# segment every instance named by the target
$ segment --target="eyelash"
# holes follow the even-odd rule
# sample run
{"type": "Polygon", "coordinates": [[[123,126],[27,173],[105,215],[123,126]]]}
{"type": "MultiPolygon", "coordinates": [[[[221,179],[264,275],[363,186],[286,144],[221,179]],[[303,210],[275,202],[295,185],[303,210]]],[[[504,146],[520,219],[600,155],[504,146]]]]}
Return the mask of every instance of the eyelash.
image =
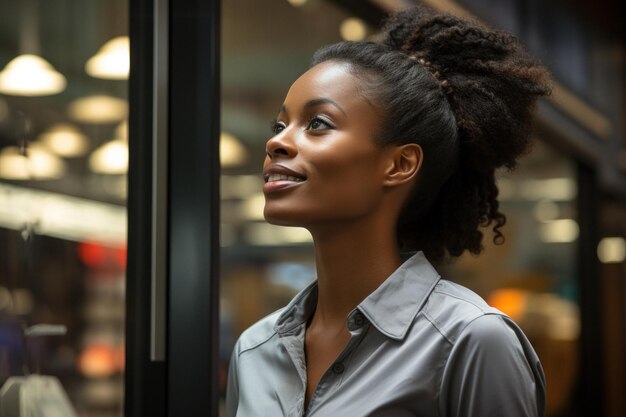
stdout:
{"type": "MultiPolygon", "coordinates": [[[[270,127],[272,133],[277,134],[283,130],[277,130],[282,127],[282,129],[287,128],[283,122],[280,122],[276,119],[272,119],[270,127]]],[[[324,124],[324,125],[328,126],[328,129],[332,129],[334,127],[330,123],[320,117],[316,115],[310,118],[307,122],[307,130],[309,130],[313,122],[317,120],[324,124]]],[[[322,129],[325,130],[327,129],[322,129]]]]}
{"type": "Polygon", "coordinates": [[[277,119],[273,119],[271,122],[270,128],[272,133],[275,135],[279,133],[278,128],[285,128],[285,126],[282,122],[278,122],[277,119]]]}
{"type": "MultiPolygon", "coordinates": [[[[327,128],[323,129],[321,129],[322,130],[332,129],[333,127],[331,124],[324,119],[318,116],[315,116],[310,119],[309,120],[307,124],[307,129],[309,129],[310,128],[312,123],[317,120],[327,126],[327,128]]],[[[317,130],[321,130],[319,129],[317,129],[317,130]]]]}

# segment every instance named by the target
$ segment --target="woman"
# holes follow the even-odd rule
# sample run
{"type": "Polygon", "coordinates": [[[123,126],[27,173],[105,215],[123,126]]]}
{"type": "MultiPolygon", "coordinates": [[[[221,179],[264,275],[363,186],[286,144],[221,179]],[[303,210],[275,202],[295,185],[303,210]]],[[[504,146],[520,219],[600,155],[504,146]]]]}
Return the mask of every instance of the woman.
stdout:
{"type": "Polygon", "coordinates": [[[481,251],[482,227],[493,224],[494,242],[501,243],[505,216],[499,212],[494,170],[499,167],[513,167],[517,158],[528,148],[531,117],[536,98],[549,92],[547,72],[526,55],[512,36],[454,17],[418,8],[399,13],[388,22],[382,42],[345,42],[324,47],[314,55],[312,67],[291,86],[274,124],[264,165],[265,218],[272,224],[307,227],[314,238],[317,280],[282,309],[265,318],[242,334],[232,355],[227,396],[228,417],[269,416],[399,416],[540,416],[545,412],[544,374],[532,347],[516,325],[469,290],[440,277],[429,261],[481,251]],[[419,251],[403,264],[398,253],[410,250],[419,251]]]}

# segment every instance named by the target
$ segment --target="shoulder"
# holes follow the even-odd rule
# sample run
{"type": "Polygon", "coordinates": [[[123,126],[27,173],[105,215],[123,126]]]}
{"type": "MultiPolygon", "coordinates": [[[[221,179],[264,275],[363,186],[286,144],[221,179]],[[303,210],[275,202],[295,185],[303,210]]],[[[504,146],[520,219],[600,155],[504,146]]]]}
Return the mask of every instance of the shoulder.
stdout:
{"type": "Polygon", "coordinates": [[[484,333],[507,333],[506,328],[509,322],[515,326],[505,314],[487,304],[485,300],[469,289],[453,282],[441,279],[436,286],[430,296],[428,301],[423,310],[424,315],[451,344],[456,344],[459,338],[472,334],[477,337],[482,336],[488,336],[484,333]]]}
{"type": "Polygon", "coordinates": [[[442,415],[472,417],[495,416],[525,417],[545,415],[545,379],[539,360],[530,343],[519,327],[505,314],[490,306],[479,296],[467,288],[449,281],[441,280],[432,292],[423,314],[447,341],[449,349],[441,377],[440,390],[440,407],[442,415]]]}
{"type": "Polygon", "coordinates": [[[275,327],[276,322],[285,308],[283,307],[258,321],[243,332],[237,341],[234,354],[238,356],[245,352],[252,350],[264,344],[270,340],[277,334],[275,327]]]}

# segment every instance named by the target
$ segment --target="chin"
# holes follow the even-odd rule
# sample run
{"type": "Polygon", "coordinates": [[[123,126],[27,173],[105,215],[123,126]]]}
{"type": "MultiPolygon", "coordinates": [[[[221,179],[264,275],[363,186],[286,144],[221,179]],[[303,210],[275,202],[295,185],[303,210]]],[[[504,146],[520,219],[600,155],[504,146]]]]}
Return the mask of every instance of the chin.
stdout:
{"type": "Polygon", "coordinates": [[[286,226],[299,227],[303,227],[306,223],[303,219],[302,215],[292,210],[283,210],[271,209],[266,206],[264,210],[264,217],[267,222],[274,225],[286,226]]]}
{"type": "Polygon", "coordinates": [[[286,226],[299,227],[303,226],[303,222],[297,220],[289,217],[284,216],[264,214],[265,220],[270,224],[282,226],[286,226]]]}

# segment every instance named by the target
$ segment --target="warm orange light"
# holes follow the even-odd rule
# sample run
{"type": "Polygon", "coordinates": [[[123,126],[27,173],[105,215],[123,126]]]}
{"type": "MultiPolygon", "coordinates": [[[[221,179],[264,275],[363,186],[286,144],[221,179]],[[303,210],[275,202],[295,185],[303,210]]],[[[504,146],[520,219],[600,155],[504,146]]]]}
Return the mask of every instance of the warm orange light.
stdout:
{"type": "Polygon", "coordinates": [[[502,288],[493,291],[488,297],[487,300],[488,304],[498,309],[516,321],[520,320],[523,316],[525,310],[526,310],[528,294],[526,291],[515,288],[502,288]]]}
{"type": "Polygon", "coordinates": [[[119,368],[118,364],[119,362],[115,348],[111,346],[103,344],[94,344],[86,347],[80,354],[78,358],[78,368],[85,376],[94,378],[107,377],[115,373],[119,368]]]}

